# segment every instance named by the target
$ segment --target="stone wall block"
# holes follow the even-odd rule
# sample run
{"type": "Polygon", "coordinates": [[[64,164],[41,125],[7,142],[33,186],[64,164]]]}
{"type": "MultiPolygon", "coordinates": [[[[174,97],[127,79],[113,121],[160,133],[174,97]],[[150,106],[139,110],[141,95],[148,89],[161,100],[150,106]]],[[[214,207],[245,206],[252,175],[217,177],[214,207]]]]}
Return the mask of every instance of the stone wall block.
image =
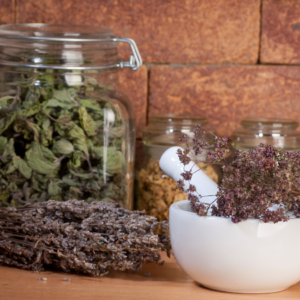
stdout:
{"type": "Polygon", "coordinates": [[[300,58],[300,0],[263,0],[262,11],[262,25],[261,44],[260,61],[263,63],[290,64],[300,64],[300,58]]]}
{"type": "Polygon", "coordinates": [[[247,117],[267,117],[290,118],[300,121],[300,67],[292,66],[266,66],[258,65],[254,66],[228,65],[195,66],[189,67],[176,67],[165,65],[151,67],[150,71],[149,98],[149,116],[160,113],[182,113],[205,116],[210,120],[210,125],[220,136],[231,136],[232,132],[239,127],[240,121],[247,117]]]}
{"type": "Polygon", "coordinates": [[[136,71],[133,71],[127,68],[119,72],[119,80],[122,90],[128,97],[132,104],[133,109],[136,121],[136,137],[141,139],[142,135],[142,130],[146,123],[147,110],[148,76],[148,72],[147,68],[144,64],[141,68],[136,71]]]}
{"type": "Polygon", "coordinates": [[[13,0],[1,0],[0,5],[0,24],[9,24],[14,23],[14,9],[15,9],[13,0]]]}
{"type": "MultiPolygon", "coordinates": [[[[133,38],[137,43],[145,62],[173,63],[225,63],[229,62],[246,64],[257,63],[259,48],[260,14],[261,0],[249,0],[245,1],[235,0],[165,0],[161,1],[145,0],[129,0],[125,1],[95,0],[84,1],[80,0],[17,0],[17,23],[33,22],[103,26],[112,28],[116,35],[133,38]]],[[[128,57],[128,47],[122,45],[120,49],[121,56],[128,57]]]]}

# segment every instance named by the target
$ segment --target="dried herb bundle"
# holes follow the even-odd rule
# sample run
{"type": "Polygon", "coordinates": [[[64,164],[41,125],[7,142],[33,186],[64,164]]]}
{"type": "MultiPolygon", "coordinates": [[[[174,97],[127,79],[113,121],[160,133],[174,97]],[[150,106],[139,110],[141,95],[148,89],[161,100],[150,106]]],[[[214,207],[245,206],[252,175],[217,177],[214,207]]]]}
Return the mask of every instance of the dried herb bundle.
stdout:
{"type": "Polygon", "coordinates": [[[142,263],[154,262],[162,264],[159,251],[166,251],[170,256],[170,242],[168,236],[162,234],[156,235],[152,232],[160,225],[167,229],[167,223],[157,221],[154,217],[145,215],[145,212],[125,210],[115,203],[99,202],[93,202],[89,204],[83,201],[71,200],[65,202],[49,201],[27,206],[0,208],[0,262],[26,269],[41,271],[47,265],[53,266],[66,272],[73,271],[91,274],[95,276],[107,274],[109,269],[120,270],[140,270],[142,263]]]}
{"type": "MultiPolygon", "coordinates": [[[[295,217],[300,217],[300,151],[289,152],[278,149],[270,145],[266,145],[262,144],[255,149],[246,151],[238,150],[231,151],[227,143],[227,138],[219,138],[215,135],[214,150],[205,152],[207,159],[207,165],[216,163],[223,165],[223,180],[219,187],[219,191],[215,202],[210,204],[205,203],[205,195],[200,195],[196,194],[196,187],[190,184],[187,192],[191,205],[192,210],[201,216],[207,215],[209,209],[212,208],[212,215],[218,216],[229,217],[235,223],[236,223],[252,218],[260,219],[266,222],[274,222],[287,221],[291,215],[295,217]],[[230,161],[227,160],[229,152],[232,156],[230,161]]],[[[188,136],[184,134],[180,140],[186,144],[184,151],[179,150],[178,154],[181,162],[186,165],[192,160],[197,162],[197,155],[203,152],[203,149],[208,146],[207,142],[203,141],[201,137],[209,131],[199,125],[195,129],[195,138],[190,142],[188,136]]],[[[185,170],[182,174],[183,179],[189,181],[193,175],[193,170],[185,170]]],[[[184,186],[184,180],[178,180],[179,189],[183,190],[184,186]]]]}
{"type": "Polygon", "coordinates": [[[45,70],[44,73],[35,74],[23,73],[19,81],[15,81],[11,84],[16,85],[16,95],[8,94],[0,99],[0,206],[13,206],[27,203],[43,202],[50,199],[59,201],[71,199],[86,199],[90,202],[98,200],[116,201],[120,203],[129,197],[128,184],[128,163],[125,156],[126,150],[124,145],[128,137],[124,125],[124,121],[120,107],[114,104],[120,95],[115,94],[111,86],[101,84],[93,77],[81,74],[75,73],[62,76],[59,71],[45,70]]]}

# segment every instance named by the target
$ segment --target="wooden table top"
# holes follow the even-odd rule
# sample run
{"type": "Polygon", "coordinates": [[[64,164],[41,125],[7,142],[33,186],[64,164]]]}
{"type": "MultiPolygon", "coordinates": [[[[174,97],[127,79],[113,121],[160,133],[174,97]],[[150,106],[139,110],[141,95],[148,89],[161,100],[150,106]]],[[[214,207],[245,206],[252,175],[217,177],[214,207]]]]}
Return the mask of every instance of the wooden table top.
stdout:
{"type": "Polygon", "coordinates": [[[46,271],[38,273],[0,265],[0,300],[58,300],[62,299],[83,300],[95,299],[124,300],[133,300],[137,299],[142,300],[146,299],[161,300],[166,299],[179,300],[207,300],[211,299],[218,300],[239,300],[262,299],[274,300],[281,299],[300,299],[300,282],[286,290],[281,292],[266,294],[236,294],[219,292],[207,289],[197,284],[187,275],[181,270],[174,258],[169,259],[166,257],[164,266],[159,266],[155,264],[145,264],[140,272],[123,272],[111,271],[108,276],[96,278],[82,275],[68,274],[61,272],[46,271]],[[46,277],[48,281],[39,281],[40,277],[46,277]],[[70,282],[61,280],[65,277],[71,278],[70,282]]]}

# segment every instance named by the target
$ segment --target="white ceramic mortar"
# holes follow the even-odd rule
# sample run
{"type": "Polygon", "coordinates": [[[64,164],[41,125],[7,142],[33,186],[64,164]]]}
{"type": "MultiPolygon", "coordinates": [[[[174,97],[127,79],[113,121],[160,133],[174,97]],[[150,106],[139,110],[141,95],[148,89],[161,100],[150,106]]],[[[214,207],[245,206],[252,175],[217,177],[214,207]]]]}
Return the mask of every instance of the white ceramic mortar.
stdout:
{"type": "MultiPolygon", "coordinates": [[[[173,252],[178,263],[187,274],[200,284],[209,288],[222,291],[240,293],[267,293],[281,291],[296,283],[300,280],[300,219],[291,219],[287,222],[271,223],[265,223],[256,219],[252,219],[236,224],[232,223],[230,219],[212,216],[200,217],[190,210],[190,201],[186,200],[171,204],[169,216],[170,235],[173,252]]],[[[173,147],[166,151],[161,158],[160,165],[163,171],[176,180],[180,178],[183,168],[178,159],[176,152],[178,147],[173,147]]],[[[201,171],[193,178],[193,183],[201,194],[213,195],[216,190],[216,186],[212,180],[201,171]]],[[[206,202],[214,201],[213,197],[207,197],[206,202]]]]}

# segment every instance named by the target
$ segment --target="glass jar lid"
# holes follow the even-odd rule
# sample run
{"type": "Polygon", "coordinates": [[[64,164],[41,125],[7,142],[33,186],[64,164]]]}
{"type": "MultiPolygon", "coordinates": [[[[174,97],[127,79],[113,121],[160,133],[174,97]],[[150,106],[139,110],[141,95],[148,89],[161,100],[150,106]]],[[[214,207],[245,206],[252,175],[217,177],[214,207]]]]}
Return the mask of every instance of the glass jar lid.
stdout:
{"type": "MultiPolygon", "coordinates": [[[[149,156],[155,159],[160,159],[161,155],[170,147],[175,146],[183,146],[179,140],[184,132],[186,134],[192,138],[194,135],[194,131],[195,125],[200,124],[204,126],[208,125],[208,121],[206,117],[202,116],[183,114],[159,114],[150,117],[150,124],[144,128],[143,133],[143,138],[144,150],[147,156],[149,156]]],[[[213,136],[208,134],[204,136],[205,140],[209,142],[213,140],[213,136]]]]}
{"type": "Polygon", "coordinates": [[[242,128],[237,130],[233,132],[232,143],[234,147],[238,148],[247,149],[251,149],[255,148],[262,143],[275,146],[275,147],[286,150],[300,150],[300,132],[296,130],[299,124],[297,121],[288,119],[274,118],[247,118],[241,121],[242,128]]]}
{"type": "Polygon", "coordinates": [[[202,116],[191,115],[185,114],[159,114],[151,117],[150,118],[150,123],[155,124],[159,124],[157,123],[164,124],[169,124],[169,126],[175,125],[175,124],[183,126],[192,124],[196,125],[197,124],[202,124],[200,125],[205,126],[209,123],[206,117],[202,116]]]}
{"type": "MultiPolygon", "coordinates": [[[[194,136],[194,131],[195,125],[200,124],[205,127],[208,123],[207,117],[201,116],[183,114],[161,114],[150,117],[150,124],[144,128],[143,133],[143,144],[150,144],[170,146],[180,145],[179,139],[183,133],[187,134],[190,138],[194,136]]],[[[207,134],[207,140],[211,139],[207,134]]]]}
{"type": "Polygon", "coordinates": [[[288,119],[278,118],[247,118],[241,121],[242,128],[243,127],[246,129],[253,130],[257,130],[262,132],[266,132],[271,131],[269,132],[280,131],[289,131],[294,130],[298,127],[299,123],[296,121],[288,119]]]}
{"type": "Polygon", "coordinates": [[[85,70],[94,69],[99,70],[113,68],[120,68],[129,67],[134,70],[138,69],[142,64],[142,60],[136,45],[134,41],[128,38],[114,37],[112,30],[102,27],[41,24],[14,24],[10,25],[0,25],[0,65],[10,66],[70,70],[85,70]],[[124,42],[130,45],[132,53],[128,62],[119,60],[117,50],[118,42],[124,42]]]}
{"type": "MultiPolygon", "coordinates": [[[[26,39],[31,38],[35,39],[46,38],[51,38],[56,41],[59,41],[59,39],[63,39],[64,42],[67,39],[71,39],[74,41],[81,39],[88,40],[92,38],[100,38],[109,37],[113,35],[113,31],[111,29],[99,26],[95,27],[94,26],[64,25],[46,24],[40,23],[30,23],[26,24],[16,24],[0,25],[0,37],[9,37],[15,39],[17,38],[22,39],[26,39]]],[[[114,47],[117,45],[112,45],[110,46],[114,47]]]]}

